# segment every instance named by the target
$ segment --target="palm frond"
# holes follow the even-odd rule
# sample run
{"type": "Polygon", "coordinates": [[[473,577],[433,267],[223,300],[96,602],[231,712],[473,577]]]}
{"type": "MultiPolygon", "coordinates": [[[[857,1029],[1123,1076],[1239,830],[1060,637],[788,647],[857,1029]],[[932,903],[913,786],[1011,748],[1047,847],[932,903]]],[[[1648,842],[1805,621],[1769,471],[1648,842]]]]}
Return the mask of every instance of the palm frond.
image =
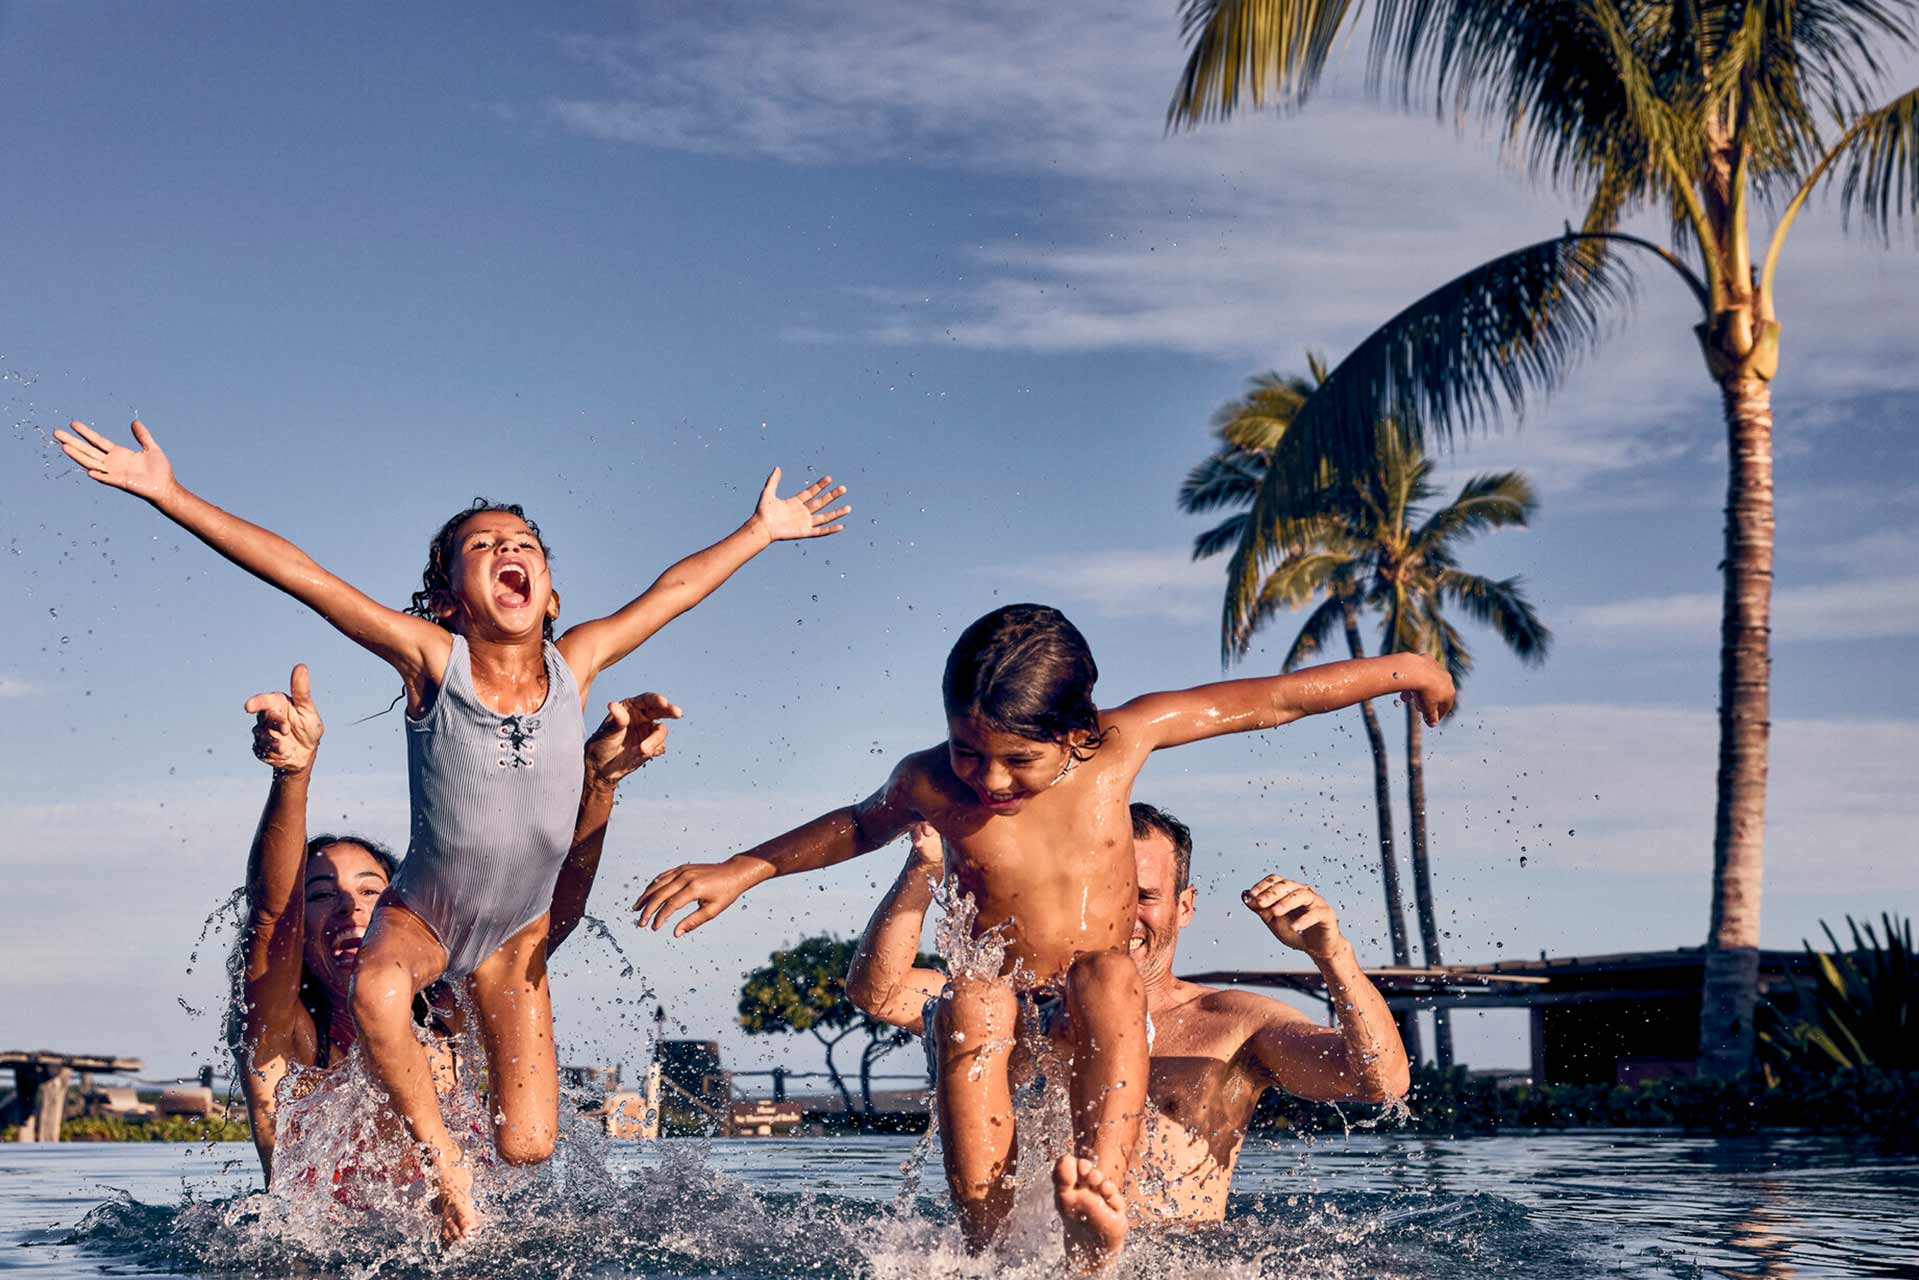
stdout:
{"type": "Polygon", "coordinates": [[[1494,529],[1526,526],[1539,504],[1529,478],[1518,472],[1476,474],[1467,481],[1454,501],[1431,515],[1413,535],[1410,544],[1417,553],[1494,529]]]}
{"type": "Polygon", "coordinates": [[[1198,514],[1226,507],[1247,507],[1254,499],[1266,466],[1265,459],[1256,453],[1229,447],[1217,450],[1191,469],[1179,489],[1177,502],[1180,510],[1189,514],[1198,514]]]}
{"type": "Polygon", "coordinates": [[[1562,237],[1532,245],[1474,268],[1421,298],[1378,329],[1335,368],[1301,408],[1277,448],[1255,504],[1251,532],[1255,538],[1272,529],[1281,514],[1327,484],[1326,465],[1346,476],[1363,475],[1377,457],[1382,423],[1391,422],[1408,444],[1423,449],[1497,420],[1503,411],[1522,412],[1527,395],[1556,387],[1579,356],[1597,343],[1613,310],[1631,296],[1631,278],[1612,261],[1571,269],[1580,259],[1577,239],[1562,237]]]}
{"type": "Polygon", "coordinates": [[[1306,100],[1325,68],[1337,33],[1356,6],[1352,0],[1182,0],[1180,11],[1182,39],[1189,47],[1189,56],[1167,113],[1167,128],[1192,127],[1206,120],[1225,119],[1247,102],[1256,110],[1271,103],[1297,106],[1306,100]]]}
{"type": "Polygon", "coordinates": [[[1442,599],[1458,608],[1473,620],[1489,627],[1516,656],[1530,665],[1542,664],[1549,655],[1554,635],[1541,619],[1525,592],[1522,579],[1517,577],[1495,580],[1452,569],[1439,574],[1435,585],[1442,599]]]}
{"type": "Polygon", "coordinates": [[[1192,554],[1194,560],[1206,559],[1217,555],[1240,542],[1244,536],[1245,527],[1248,517],[1246,513],[1242,512],[1227,517],[1219,523],[1195,536],[1192,554]]]}
{"type": "Polygon", "coordinates": [[[1282,671],[1289,672],[1296,670],[1300,665],[1324,652],[1328,636],[1342,624],[1345,602],[1340,596],[1329,595],[1306,618],[1283,660],[1282,671]]]}
{"type": "Polygon", "coordinates": [[[1867,225],[1888,240],[1895,222],[1919,213],[1919,88],[1912,89],[1874,111],[1863,113],[1843,143],[1840,200],[1842,219],[1849,225],[1855,212],[1867,225]]]}

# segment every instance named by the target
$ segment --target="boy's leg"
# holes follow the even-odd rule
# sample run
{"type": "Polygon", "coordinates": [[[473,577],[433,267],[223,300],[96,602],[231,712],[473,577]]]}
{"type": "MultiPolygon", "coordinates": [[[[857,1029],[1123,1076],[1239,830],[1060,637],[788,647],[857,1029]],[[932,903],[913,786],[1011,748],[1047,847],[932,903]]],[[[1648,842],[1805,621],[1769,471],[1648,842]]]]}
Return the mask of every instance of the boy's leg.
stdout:
{"type": "Polygon", "coordinates": [[[1018,1004],[1011,987],[1003,981],[959,977],[952,981],[934,1020],[939,1068],[935,1095],[945,1168],[966,1246],[975,1253],[985,1248],[1012,1205],[1010,1177],[1015,1137],[1008,1068],[1017,1028],[1018,1004]]]}
{"type": "Polygon", "coordinates": [[[1123,1188],[1142,1122],[1149,1068],[1144,990],[1137,968],[1126,952],[1110,951],[1079,956],[1067,974],[1066,989],[1073,1043],[1070,1091],[1075,1150],[1072,1157],[1063,1157],[1055,1170],[1056,1203],[1063,1217],[1069,1253],[1085,1267],[1101,1267],[1116,1257],[1126,1231],[1123,1188]]]}
{"type": "Polygon", "coordinates": [[[487,1051],[490,1107],[493,1115],[495,1145],[503,1161],[517,1165],[540,1163],[552,1156],[557,1130],[558,1075],[546,957],[549,918],[543,914],[490,955],[469,978],[469,990],[480,1018],[480,1032],[487,1051]]]}
{"type": "Polygon", "coordinates": [[[471,1174],[445,1126],[427,1053],[415,1032],[412,1019],[413,998],[444,971],[447,954],[430,929],[411,911],[388,900],[374,913],[360,950],[350,997],[356,1026],[372,1074],[387,1093],[438,1179],[443,1239],[450,1243],[464,1237],[478,1223],[471,1196],[471,1174]]]}

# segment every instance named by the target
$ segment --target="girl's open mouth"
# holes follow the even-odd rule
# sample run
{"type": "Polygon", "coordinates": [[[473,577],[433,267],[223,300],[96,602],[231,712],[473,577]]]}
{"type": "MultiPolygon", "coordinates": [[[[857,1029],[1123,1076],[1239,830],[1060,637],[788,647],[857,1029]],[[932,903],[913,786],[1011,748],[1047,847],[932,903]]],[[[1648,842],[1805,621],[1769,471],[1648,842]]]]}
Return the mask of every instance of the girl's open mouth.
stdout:
{"type": "Polygon", "coordinates": [[[510,608],[524,608],[530,601],[530,575],[524,566],[507,562],[496,571],[496,599],[502,606],[510,608]]]}

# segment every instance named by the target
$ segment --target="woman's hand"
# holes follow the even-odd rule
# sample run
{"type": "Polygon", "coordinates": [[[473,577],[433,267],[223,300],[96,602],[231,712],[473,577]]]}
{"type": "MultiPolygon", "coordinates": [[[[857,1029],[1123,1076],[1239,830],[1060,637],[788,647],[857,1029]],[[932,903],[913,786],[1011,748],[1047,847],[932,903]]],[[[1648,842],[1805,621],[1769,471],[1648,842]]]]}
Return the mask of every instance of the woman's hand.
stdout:
{"type": "Polygon", "coordinates": [[[1242,895],[1242,900],[1261,920],[1282,944],[1305,953],[1316,960],[1329,958],[1337,953],[1344,940],[1332,908],[1314,888],[1276,875],[1268,875],[1242,895]]]}
{"type": "Polygon", "coordinates": [[[254,755],[280,775],[301,774],[311,769],[324,729],[320,715],[311,696],[309,673],[305,663],[292,668],[288,692],[257,693],[244,704],[244,710],[255,714],[254,755]]]}
{"type": "Polygon", "coordinates": [[[754,517],[772,541],[812,538],[839,532],[844,526],[835,522],[851,512],[850,504],[834,510],[823,511],[831,502],[845,494],[845,485],[827,489],[831,482],[831,476],[823,476],[790,498],[782,499],[776,495],[782,469],[775,467],[763,487],[754,517]]]}
{"type": "Polygon", "coordinates": [[[587,742],[585,749],[585,767],[589,785],[611,790],[626,776],[664,753],[668,730],[665,721],[680,718],[683,711],[660,694],[650,692],[609,704],[607,717],[587,742]]]}
{"type": "Polygon", "coordinates": [[[131,431],[140,448],[136,450],[120,446],[77,420],[66,431],[56,430],[53,435],[65,454],[97,481],[133,494],[157,505],[177,488],[171,464],[157,442],[140,421],[132,421],[131,431]]]}

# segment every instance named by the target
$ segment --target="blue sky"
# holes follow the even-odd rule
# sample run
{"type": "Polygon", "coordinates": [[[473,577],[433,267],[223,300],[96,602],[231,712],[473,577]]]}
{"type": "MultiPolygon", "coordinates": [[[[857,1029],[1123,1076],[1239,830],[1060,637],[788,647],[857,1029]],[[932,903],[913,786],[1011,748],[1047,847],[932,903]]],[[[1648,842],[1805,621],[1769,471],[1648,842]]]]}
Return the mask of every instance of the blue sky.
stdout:
{"type": "MultiPolygon", "coordinates": [[[[658,868],[739,849],[871,789],[894,755],[938,739],[937,673],[956,630],[999,602],[1039,598],[1065,607],[1091,638],[1106,700],[1215,678],[1218,566],[1187,561],[1196,528],[1172,503],[1216,405],[1262,368],[1300,369],[1308,346],[1339,356],[1392,310],[1495,252],[1555,233],[1576,204],[1504,168],[1491,140],[1367,103],[1350,70],[1306,111],[1167,138],[1159,123],[1182,57],[1171,4],[925,4],[329,6],[323,9],[0,3],[0,86],[10,195],[0,262],[1,586],[21,607],[0,661],[2,863],[34,892],[0,944],[5,1039],[143,1054],[168,1070],[205,1058],[215,1030],[179,1009],[208,999],[206,972],[184,973],[202,918],[237,881],[264,784],[238,705],[307,660],[329,721],[314,822],[404,835],[400,726],[352,722],[389,701],[391,676],[300,609],[247,580],[136,503],[76,477],[45,436],[73,416],[120,436],[138,412],[200,493],[283,532],[381,599],[404,601],[434,526],[475,492],[524,502],[545,527],[571,618],[609,609],[745,515],[766,468],[827,469],[851,487],[851,527],[832,541],[776,549],[601,682],[604,696],[657,687],[687,708],[667,761],[633,781],[616,816],[598,910],[678,1026],[726,1040],[730,1058],[813,1059],[807,1045],[747,1041],[729,1023],[741,971],[806,932],[855,930],[898,863],[892,852],[768,891],[679,944],[635,935],[622,908],[658,868]]],[[[1631,316],[1559,396],[1447,461],[1448,484],[1490,467],[1523,466],[1544,497],[1537,528],[1474,547],[1481,572],[1524,575],[1560,643],[1546,668],[1523,670],[1486,638],[1458,720],[1429,741],[1435,866],[1454,959],[1696,944],[1706,932],[1724,437],[1677,281],[1647,272],[1631,316]]],[[[1912,246],[1845,237],[1831,208],[1813,208],[1792,236],[1780,279],[1786,362],[1776,390],[1779,537],[1766,943],[1790,947],[1828,920],[1919,902],[1908,797],[1919,750],[1919,595],[1912,246]]],[[[1169,754],[1138,787],[1195,827],[1202,910],[1183,947],[1188,968],[1292,965],[1233,899],[1269,869],[1304,875],[1329,892],[1368,960],[1383,960],[1366,751],[1354,714],[1169,754]]],[[[586,944],[557,977],[562,1042],[573,1056],[637,1059],[646,1017],[605,944],[586,944]]],[[[1468,1054],[1486,1065],[1524,1061],[1514,1025],[1471,1028],[1468,1054]]]]}

